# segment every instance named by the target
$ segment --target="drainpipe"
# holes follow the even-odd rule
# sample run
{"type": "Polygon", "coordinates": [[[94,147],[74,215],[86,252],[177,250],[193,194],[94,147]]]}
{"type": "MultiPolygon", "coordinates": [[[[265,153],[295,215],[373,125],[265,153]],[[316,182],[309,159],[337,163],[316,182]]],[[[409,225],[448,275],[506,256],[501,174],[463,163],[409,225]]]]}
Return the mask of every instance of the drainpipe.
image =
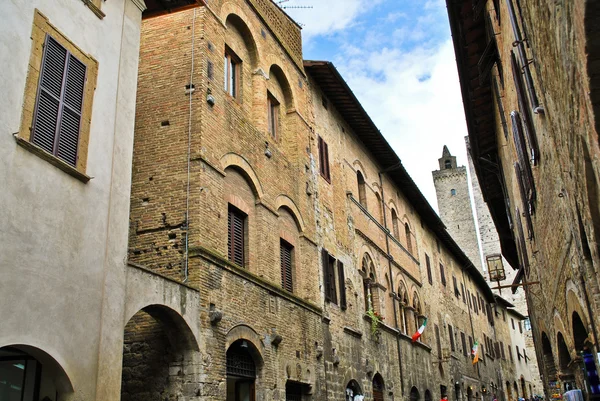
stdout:
{"type": "MultiPolygon", "coordinates": [[[[386,248],[388,263],[388,267],[390,279],[390,285],[393,286],[392,256],[390,253],[389,237],[390,233],[387,224],[385,205],[385,198],[383,184],[383,173],[394,170],[400,167],[400,163],[399,163],[389,168],[378,172],[381,191],[381,197],[383,221],[383,225],[386,229],[385,237],[386,241],[386,248]]],[[[397,344],[401,390],[401,395],[404,395],[404,386],[403,373],[402,358],[400,337],[396,335],[397,344]]],[[[394,320],[395,328],[399,330],[398,318],[397,314],[396,305],[397,300],[394,298],[393,303],[394,320]]],[[[394,290],[392,286],[392,293],[394,290]]]]}

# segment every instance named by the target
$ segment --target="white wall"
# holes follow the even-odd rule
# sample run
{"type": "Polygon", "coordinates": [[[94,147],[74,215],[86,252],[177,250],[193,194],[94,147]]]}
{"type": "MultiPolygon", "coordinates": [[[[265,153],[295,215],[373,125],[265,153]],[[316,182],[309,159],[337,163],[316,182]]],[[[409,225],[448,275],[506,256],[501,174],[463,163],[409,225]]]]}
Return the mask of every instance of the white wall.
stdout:
{"type": "Polygon", "coordinates": [[[1,0],[0,5],[0,171],[0,293],[0,347],[12,344],[26,344],[42,349],[56,359],[67,373],[76,391],[64,400],[96,400],[97,376],[100,348],[113,349],[122,339],[122,312],[124,297],[124,261],[126,257],[134,118],[141,11],[131,0],[112,0],[101,3],[105,18],[101,20],[79,0],[1,0]],[[31,51],[31,33],[35,7],[39,9],[58,30],[98,61],[98,78],[94,97],[86,174],[94,177],[86,185],[17,145],[12,135],[19,130],[27,70],[31,51]]]}

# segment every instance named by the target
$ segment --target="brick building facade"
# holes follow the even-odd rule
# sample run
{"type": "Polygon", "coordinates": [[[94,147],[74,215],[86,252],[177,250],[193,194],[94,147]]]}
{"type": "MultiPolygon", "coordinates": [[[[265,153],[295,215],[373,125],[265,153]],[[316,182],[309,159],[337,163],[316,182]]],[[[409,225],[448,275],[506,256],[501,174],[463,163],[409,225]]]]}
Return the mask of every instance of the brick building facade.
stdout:
{"type": "Polygon", "coordinates": [[[547,397],[558,396],[568,388],[580,388],[588,399],[596,398],[600,393],[597,376],[598,312],[598,176],[598,27],[599,9],[596,1],[473,1],[447,2],[467,120],[472,159],[482,192],[499,235],[503,256],[518,271],[513,283],[525,286],[536,354],[547,397]]]}
{"type": "Polygon", "coordinates": [[[454,241],[333,65],[323,61],[303,61],[300,28],[270,0],[211,1],[207,5],[144,21],[142,28],[133,166],[129,245],[129,262],[200,292],[198,343],[179,349],[170,326],[156,327],[152,310],[134,315],[126,326],[122,382],[122,399],[139,400],[154,396],[209,400],[337,400],[344,398],[432,400],[447,394],[451,400],[505,398],[502,366],[509,365],[504,349],[511,339],[501,320],[507,306],[497,301],[481,274],[454,241]],[[411,337],[427,318],[427,326],[420,340],[412,343],[411,337]],[[481,361],[473,366],[470,351],[477,340],[481,361]],[[150,350],[166,346],[165,354],[150,350]]]}

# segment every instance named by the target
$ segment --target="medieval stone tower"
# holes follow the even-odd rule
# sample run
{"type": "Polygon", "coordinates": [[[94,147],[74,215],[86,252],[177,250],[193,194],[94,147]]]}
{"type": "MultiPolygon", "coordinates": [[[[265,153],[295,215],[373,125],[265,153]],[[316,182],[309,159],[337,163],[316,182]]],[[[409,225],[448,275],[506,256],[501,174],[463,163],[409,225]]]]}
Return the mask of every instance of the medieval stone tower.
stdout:
{"type": "Polygon", "coordinates": [[[439,170],[432,171],[440,216],[450,234],[476,267],[483,273],[479,248],[469,193],[466,166],[457,166],[456,157],[451,155],[448,148],[444,146],[442,156],[439,160],[439,170]]]}

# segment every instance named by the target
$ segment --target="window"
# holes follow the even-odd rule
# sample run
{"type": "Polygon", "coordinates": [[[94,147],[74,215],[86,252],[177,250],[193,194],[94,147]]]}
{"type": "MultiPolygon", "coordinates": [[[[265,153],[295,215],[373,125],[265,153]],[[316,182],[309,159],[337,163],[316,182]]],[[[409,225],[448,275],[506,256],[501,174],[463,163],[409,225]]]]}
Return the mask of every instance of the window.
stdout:
{"type": "Polygon", "coordinates": [[[506,356],[503,342],[500,342],[500,351],[502,360],[505,360],[506,362],[506,356]]]}
{"type": "Polygon", "coordinates": [[[371,258],[368,254],[364,254],[362,261],[361,271],[363,278],[363,285],[365,304],[365,312],[371,309],[376,312],[379,312],[378,303],[378,299],[375,293],[372,288],[376,282],[374,271],[374,266],[373,262],[371,258]]]}
{"type": "Polygon", "coordinates": [[[455,196],[456,194],[456,190],[455,189],[451,189],[451,196],[455,196]]]}
{"type": "Polygon", "coordinates": [[[465,333],[463,332],[461,332],[461,341],[462,345],[463,353],[464,356],[468,356],[468,353],[466,345],[466,340],[465,333]]]}
{"type": "Polygon", "coordinates": [[[440,275],[441,281],[444,286],[446,286],[446,280],[445,276],[444,267],[442,263],[439,264],[440,271],[440,275]]]}
{"type": "Polygon", "coordinates": [[[409,227],[408,223],[405,223],[405,231],[407,247],[408,252],[412,254],[412,242],[410,226],[409,227]]]}
{"type": "Polygon", "coordinates": [[[363,174],[359,171],[358,170],[356,174],[357,176],[357,180],[359,199],[360,204],[364,207],[367,208],[366,190],[366,186],[363,174]]]}
{"type": "Polygon", "coordinates": [[[511,345],[507,345],[509,355],[510,359],[511,362],[514,363],[514,361],[511,347],[509,346],[511,345]]]}
{"type": "Polygon", "coordinates": [[[519,351],[519,347],[517,346],[515,346],[517,357],[518,361],[522,360],[521,359],[521,355],[519,351]]]}
{"type": "Polygon", "coordinates": [[[392,216],[392,220],[394,237],[397,239],[401,238],[400,237],[399,234],[399,227],[398,216],[395,210],[395,209],[392,208],[391,214],[392,216]]]}
{"type": "Polygon", "coordinates": [[[272,94],[269,91],[267,94],[268,116],[268,131],[270,135],[274,138],[278,137],[279,126],[279,122],[280,104],[272,94]]]}
{"type": "Polygon", "coordinates": [[[513,330],[515,330],[515,327],[514,320],[515,319],[511,318],[511,325],[513,330]]]}
{"type": "Polygon", "coordinates": [[[318,139],[319,157],[319,162],[320,174],[330,183],[330,169],[329,164],[328,145],[319,135],[318,139]]]}
{"type": "Polygon", "coordinates": [[[346,294],[345,285],[345,281],[344,266],[342,262],[338,260],[338,276],[340,295],[340,306],[342,310],[346,310],[347,306],[346,294]]]}
{"type": "Polygon", "coordinates": [[[97,63],[94,59],[84,53],[49,23],[45,16],[36,10],[32,35],[32,50],[24,97],[24,106],[20,130],[16,138],[18,144],[70,174],[86,182],[90,179],[85,173],[94,87],[96,83],[97,63]]]}
{"type": "Polygon", "coordinates": [[[522,333],[523,333],[523,330],[522,323],[520,320],[518,323],[519,328],[519,332],[522,333]]]}
{"type": "Polygon", "coordinates": [[[461,283],[461,291],[463,303],[467,304],[466,303],[465,292],[464,284],[462,283],[461,283]]]}
{"type": "Polygon", "coordinates": [[[456,277],[454,276],[452,277],[453,281],[453,286],[455,295],[457,299],[460,299],[460,292],[458,288],[457,281],[456,277]]]}
{"type": "Polygon", "coordinates": [[[526,318],[524,321],[524,327],[526,331],[531,331],[531,323],[529,318],[526,318]]]}
{"type": "Polygon", "coordinates": [[[281,274],[281,278],[282,288],[290,292],[293,292],[293,277],[292,273],[293,263],[293,257],[294,247],[282,239],[280,241],[280,254],[281,274]]]}
{"type": "Polygon", "coordinates": [[[245,254],[246,216],[243,212],[229,204],[228,217],[228,259],[240,266],[245,267],[245,254]]]}
{"type": "Polygon", "coordinates": [[[224,90],[230,95],[235,98],[239,98],[240,91],[241,61],[235,54],[232,50],[226,47],[224,57],[224,90]]]}
{"type": "Polygon", "coordinates": [[[442,357],[442,353],[440,337],[440,333],[439,328],[437,324],[435,324],[434,327],[435,334],[437,346],[438,358],[441,359],[442,357]]]}
{"type": "Polygon", "coordinates": [[[451,325],[448,324],[448,329],[450,341],[451,351],[454,352],[455,350],[455,346],[453,329],[451,325]]]}
{"type": "Polygon", "coordinates": [[[430,259],[428,255],[426,254],[425,253],[426,260],[426,264],[428,280],[430,285],[432,285],[432,273],[430,263],[430,259]]]}
{"type": "Polygon", "coordinates": [[[322,259],[324,279],[325,295],[325,301],[337,304],[337,296],[335,282],[335,260],[324,248],[322,251],[322,259]]]}

